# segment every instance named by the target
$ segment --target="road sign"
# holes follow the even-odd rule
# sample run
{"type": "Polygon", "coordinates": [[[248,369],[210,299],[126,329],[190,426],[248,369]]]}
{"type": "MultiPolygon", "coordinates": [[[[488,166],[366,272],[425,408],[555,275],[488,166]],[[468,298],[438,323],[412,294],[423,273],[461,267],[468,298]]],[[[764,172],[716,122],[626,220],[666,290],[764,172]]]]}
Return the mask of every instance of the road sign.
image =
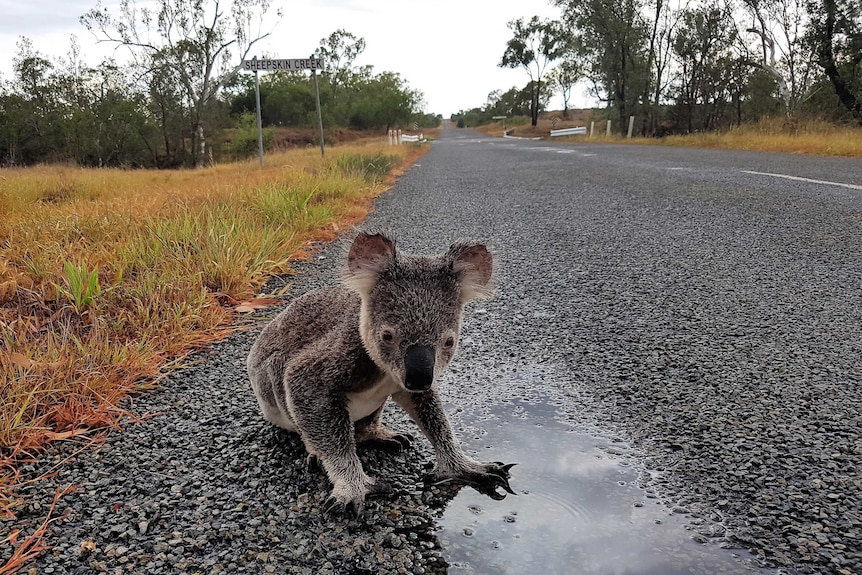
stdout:
{"type": "Polygon", "coordinates": [[[313,70],[324,70],[324,58],[306,58],[304,59],[251,59],[242,61],[242,69],[249,71],[288,71],[313,70]]]}
{"type": "Polygon", "coordinates": [[[258,72],[277,71],[292,71],[311,70],[314,79],[315,95],[319,126],[321,155],[324,156],[324,138],[322,116],[320,107],[319,90],[317,78],[317,70],[324,70],[324,58],[313,57],[302,59],[260,59],[256,57],[246,60],[242,60],[240,68],[246,71],[253,71],[255,75],[255,87],[258,134],[259,162],[263,167],[263,148],[262,125],[259,82],[258,77],[258,72]]]}

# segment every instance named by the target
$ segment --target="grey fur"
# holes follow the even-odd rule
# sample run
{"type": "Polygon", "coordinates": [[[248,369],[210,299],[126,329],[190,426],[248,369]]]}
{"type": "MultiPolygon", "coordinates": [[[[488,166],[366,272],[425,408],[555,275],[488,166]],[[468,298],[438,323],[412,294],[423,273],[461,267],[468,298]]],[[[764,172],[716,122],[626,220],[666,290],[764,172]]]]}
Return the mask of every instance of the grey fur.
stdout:
{"type": "Polygon", "coordinates": [[[470,300],[491,295],[492,255],[482,243],[455,242],[446,254],[435,257],[406,255],[395,250],[395,242],[384,234],[361,233],[352,241],[342,279],[345,285],[311,292],[298,298],[265,327],[252,348],[247,363],[251,384],[264,416],[275,425],[299,433],[312,461],[321,463],[334,487],[326,506],[331,509],[352,507],[359,514],[367,494],[385,490],[385,486],[365,473],[356,454],[356,443],[372,441],[403,445],[408,438],[387,429],[379,421],[389,396],[412,417],[434,447],[437,461],[434,473],[439,480],[460,480],[493,490],[499,486],[511,493],[508,483],[509,467],[498,462],[478,462],[466,456],[454,436],[432,380],[447,367],[456,350],[464,306],[470,300]]]}

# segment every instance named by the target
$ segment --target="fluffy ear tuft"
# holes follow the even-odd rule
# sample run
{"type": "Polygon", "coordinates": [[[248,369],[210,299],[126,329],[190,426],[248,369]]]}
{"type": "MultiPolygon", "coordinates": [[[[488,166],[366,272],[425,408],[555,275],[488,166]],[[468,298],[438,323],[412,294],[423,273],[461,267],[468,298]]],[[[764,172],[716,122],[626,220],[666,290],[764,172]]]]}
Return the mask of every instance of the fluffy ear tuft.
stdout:
{"type": "Polygon", "coordinates": [[[395,241],[380,233],[371,234],[361,231],[354,240],[350,248],[347,259],[347,268],[341,276],[346,285],[361,295],[367,295],[376,283],[379,272],[386,268],[395,258],[395,241]]]}
{"type": "Polygon", "coordinates": [[[477,243],[461,242],[452,245],[447,255],[450,267],[459,277],[462,294],[462,302],[465,303],[474,299],[482,299],[490,297],[492,293],[492,283],[493,261],[492,255],[484,244],[477,243]]]}

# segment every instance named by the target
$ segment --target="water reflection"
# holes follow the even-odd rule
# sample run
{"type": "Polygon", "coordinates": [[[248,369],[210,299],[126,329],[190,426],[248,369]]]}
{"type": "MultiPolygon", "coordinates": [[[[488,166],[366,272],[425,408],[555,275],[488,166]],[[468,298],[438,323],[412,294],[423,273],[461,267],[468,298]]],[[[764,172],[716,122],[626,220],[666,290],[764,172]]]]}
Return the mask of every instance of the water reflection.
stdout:
{"type": "Polygon", "coordinates": [[[519,463],[512,471],[511,485],[518,494],[495,502],[470,489],[463,489],[451,502],[441,520],[439,538],[450,566],[449,573],[491,575],[536,573],[621,575],[625,574],[658,575],[757,573],[756,568],[735,558],[731,552],[714,545],[703,545],[693,541],[684,516],[671,514],[666,506],[637,486],[638,472],[628,459],[629,447],[577,432],[554,419],[556,411],[551,404],[540,402],[513,402],[486,412],[456,411],[451,419],[467,451],[487,460],[486,449],[492,449],[495,458],[519,463]]]}

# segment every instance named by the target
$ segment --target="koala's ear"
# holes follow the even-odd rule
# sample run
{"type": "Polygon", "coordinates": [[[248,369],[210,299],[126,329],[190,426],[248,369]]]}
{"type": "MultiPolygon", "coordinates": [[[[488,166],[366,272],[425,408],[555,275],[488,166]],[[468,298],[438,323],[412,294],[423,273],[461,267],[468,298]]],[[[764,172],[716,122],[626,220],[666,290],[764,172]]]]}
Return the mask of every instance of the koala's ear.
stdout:
{"type": "Polygon", "coordinates": [[[376,282],[379,272],[386,268],[395,258],[395,242],[382,234],[370,234],[362,232],[354,239],[348,254],[347,268],[342,275],[343,280],[348,286],[362,295],[369,293],[376,282]]]}
{"type": "Polygon", "coordinates": [[[456,243],[451,246],[447,256],[450,268],[458,275],[461,287],[463,304],[474,299],[482,299],[492,296],[492,286],[493,258],[485,245],[476,243],[456,243]]]}

